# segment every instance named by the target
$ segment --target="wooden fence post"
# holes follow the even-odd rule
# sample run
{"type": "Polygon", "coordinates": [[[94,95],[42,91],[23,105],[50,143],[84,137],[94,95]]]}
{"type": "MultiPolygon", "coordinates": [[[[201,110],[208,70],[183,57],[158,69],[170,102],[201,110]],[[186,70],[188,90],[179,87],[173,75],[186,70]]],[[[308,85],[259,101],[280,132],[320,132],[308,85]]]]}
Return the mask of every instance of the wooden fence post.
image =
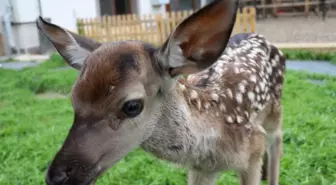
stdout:
{"type": "Polygon", "coordinates": [[[256,10],[254,7],[249,9],[251,10],[249,11],[250,13],[249,17],[250,21],[251,32],[256,32],[256,10]]]}
{"type": "Polygon", "coordinates": [[[157,14],[156,17],[156,22],[158,31],[158,35],[159,39],[158,40],[159,44],[162,44],[164,41],[165,37],[164,22],[163,18],[161,14],[157,14]]]}
{"type": "Polygon", "coordinates": [[[83,35],[84,33],[84,25],[82,19],[77,19],[76,23],[77,25],[77,30],[78,34],[83,35]]]}

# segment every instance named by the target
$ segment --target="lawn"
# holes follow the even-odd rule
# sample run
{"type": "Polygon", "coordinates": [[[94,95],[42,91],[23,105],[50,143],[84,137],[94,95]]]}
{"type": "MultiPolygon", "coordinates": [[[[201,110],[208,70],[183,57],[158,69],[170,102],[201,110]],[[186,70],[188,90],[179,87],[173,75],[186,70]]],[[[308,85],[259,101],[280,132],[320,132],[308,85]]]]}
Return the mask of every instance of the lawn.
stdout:
{"type": "MultiPolygon", "coordinates": [[[[77,75],[76,71],[72,69],[55,69],[65,65],[57,54],[49,60],[38,67],[24,70],[20,72],[0,69],[0,185],[39,185],[44,184],[44,175],[48,164],[62,143],[72,122],[73,116],[73,111],[68,98],[61,97],[53,98],[41,98],[39,94],[49,92],[55,92],[67,95],[77,75]]],[[[281,185],[336,185],[336,78],[319,75],[312,75],[290,71],[286,71],[283,101],[284,107],[284,155],[281,162],[281,185]],[[323,84],[313,84],[307,79],[322,80],[323,84]]],[[[158,159],[138,149],[132,152],[98,180],[97,185],[182,185],[186,184],[186,171],[171,164],[158,159]]],[[[217,184],[239,184],[233,172],[222,174],[217,184]]]]}
{"type": "Polygon", "coordinates": [[[336,53],[334,52],[316,52],[301,50],[286,49],[282,49],[282,51],[286,57],[287,59],[294,60],[316,60],[329,61],[334,64],[336,64],[336,53]]]}

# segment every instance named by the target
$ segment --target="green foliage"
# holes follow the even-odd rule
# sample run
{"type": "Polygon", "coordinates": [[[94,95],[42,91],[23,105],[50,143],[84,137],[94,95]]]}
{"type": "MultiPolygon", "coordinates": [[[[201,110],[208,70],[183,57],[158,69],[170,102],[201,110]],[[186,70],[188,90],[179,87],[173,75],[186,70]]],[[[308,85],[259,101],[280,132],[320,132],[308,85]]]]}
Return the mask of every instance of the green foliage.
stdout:
{"type": "MultiPolygon", "coordinates": [[[[73,110],[69,99],[65,98],[51,99],[40,99],[36,97],[36,93],[49,92],[69,93],[72,85],[79,73],[72,68],[61,70],[57,69],[65,65],[58,55],[53,55],[50,60],[38,67],[26,69],[20,72],[0,69],[0,181],[0,185],[40,185],[44,184],[45,171],[49,163],[61,145],[73,120],[73,110]]],[[[294,72],[290,70],[286,72],[283,98],[284,112],[284,155],[281,161],[281,174],[280,185],[335,185],[336,173],[336,78],[328,76],[294,72]],[[311,84],[307,79],[323,80],[324,84],[320,85],[311,84]]],[[[167,162],[157,159],[138,148],[128,155],[99,179],[97,185],[107,184],[112,185],[129,185],[133,184],[142,185],[181,185],[186,184],[186,171],[167,162]]],[[[217,184],[238,184],[235,173],[229,172],[221,175],[217,184]]]]}
{"type": "Polygon", "coordinates": [[[79,21],[76,22],[77,24],[78,31],[77,29],[78,33],[78,34],[83,35],[84,33],[84,26],[85,26],[83,22],[79,21]]]}
{"type": "Polygon", "coordinates": [[[0,62],[6,62],[4,63],[9,62],[14,62],[15,60],[15,59],[11,57],[5,60],[0,60],[0,62]]]}
{"type": "Polygon", "coordinates": [[[282,49],[283,52],[287,59],[296,60],[320,60],[331,61],[331,62],[336,64],[336,53],[332,52],[315,52],[300,50],[296,50],[282,49]]]}

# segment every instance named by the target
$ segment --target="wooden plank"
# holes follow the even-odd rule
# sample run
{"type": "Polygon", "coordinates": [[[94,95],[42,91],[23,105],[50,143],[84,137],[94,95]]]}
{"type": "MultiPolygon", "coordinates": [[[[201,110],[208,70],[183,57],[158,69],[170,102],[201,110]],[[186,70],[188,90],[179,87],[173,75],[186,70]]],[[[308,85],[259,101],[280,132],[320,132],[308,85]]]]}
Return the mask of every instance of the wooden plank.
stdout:
{"type": "Polygon", "coordinates": [[[116,17],[116,29],[115,40],[117,41],[121,40],[121,37],[119,36],[120,34],[118,33],[122,32],[121,27],[121,23],[122,25],[121,21],[121,17],[122,16],[118,15],[116,17]]]}
{"type": "Polygon", "coordinates": [[[172,12],[169,12],[167,15],[166,21],[164,22],[166,22],[167,34],[167,35],[165,33],[164,37],[166,38],[169,33],[173,32],[172,31],[172,26],[171,22],[172,16],[172,12]]]}
{"type": "Polygon", "coordinates": [[[250,8],[249,11],[250,9],[249,21],[250,19],[250,24],[251,32],[256,32],[256,12],[255,8],[250,8]]]}
{"type": "Polygon", "coordinates": [[[247,28],[248,26],[248,18],[249,20],[248,13],[248,8],[244,8],[243,11],[243,19],[242,23],[243,27],[243,32],[248,32],[247,28]]]}
{"type": "Polygon", "coordinates": [[[156,22],[158,30],[158,44],[161,43],[163,43],[165,38],[164,35],[165,35],[164,31],[164,27],[163,25],[164,23],[163,18],[161,14],[157,14],[159,15],[156,15],[156,22]]]}
{"type": "Polygon", "coordinates": [[[112,20],[112,16],[107,16],[106,27],[107,25],[107,41],[112,41],[113,37],[113,33],[112,20]]]}

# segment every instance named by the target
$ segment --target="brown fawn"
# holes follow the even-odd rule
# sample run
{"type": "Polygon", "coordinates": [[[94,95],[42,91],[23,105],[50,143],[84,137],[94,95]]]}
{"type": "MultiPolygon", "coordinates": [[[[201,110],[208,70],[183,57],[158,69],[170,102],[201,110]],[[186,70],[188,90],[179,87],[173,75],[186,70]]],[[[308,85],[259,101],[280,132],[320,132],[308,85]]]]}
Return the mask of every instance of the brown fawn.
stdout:
{"type": "Polygon", "coordinates": [[[161,159],[180,165],[188,169],[188,185],[214,185],[218,176],[222,171],[233,170],[238,173],[241,185],[260,185],[263,165],[267,165],[267,178],[270,185],[277,185],[279,180],[279,169],[282,152],[282,108],[281,101],[285,67],[285,58],[280,50],[266,40],[263,36],[253,33],[238,34],[230,38],[236,18],[238,2],[231,0],[216,0],[182,21],[175,29],[163,45],[159,47],[140,41],[122,41],[107,43],[100,43],[69,31],[46,21],[39,17],[37,21],[37,26],[53,44],[57,50],[70,66],[79,71],[79,75],[72,89],[71,100],[74,111],[74,122],[62,146],[49,166],[46,177],[46,183],[50,185],[79,185],[94,184],[100,176],[135,148],[140,147],[161,159]],[[267,163],[263,163],[263,158],[267,155],[267,163]]]}

